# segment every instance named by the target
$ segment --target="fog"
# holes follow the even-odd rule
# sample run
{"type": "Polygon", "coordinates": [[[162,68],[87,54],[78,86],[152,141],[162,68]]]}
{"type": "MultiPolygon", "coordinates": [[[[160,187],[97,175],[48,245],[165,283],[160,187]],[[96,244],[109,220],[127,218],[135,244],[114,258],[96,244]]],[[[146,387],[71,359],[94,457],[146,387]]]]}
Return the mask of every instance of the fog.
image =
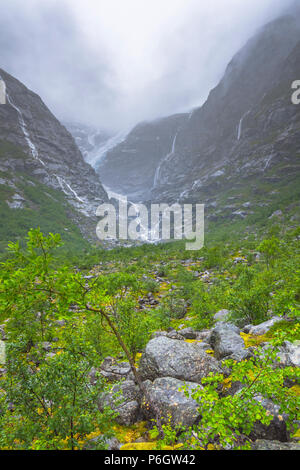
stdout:
{"type": "Polygon", "coordinates": [[[31,89],[39,94],[58,118],[65,121],[79,122],[114,131],[132,126],[141,120],[147,120],[174,113],[188,110],[203,103],[212,87],[220,80],[227,64],[238,50],[257,29],[280,14],[292,1],[284,0],[68,0],[0,0],[0,25],[1,67],[19,79],[31,89]]]}

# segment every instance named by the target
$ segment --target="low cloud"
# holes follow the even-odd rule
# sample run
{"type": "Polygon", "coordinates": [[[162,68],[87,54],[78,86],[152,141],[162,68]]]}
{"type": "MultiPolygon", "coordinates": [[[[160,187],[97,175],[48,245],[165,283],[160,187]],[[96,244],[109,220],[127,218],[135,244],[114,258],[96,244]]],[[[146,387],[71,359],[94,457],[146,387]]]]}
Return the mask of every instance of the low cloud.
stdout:
{"type": "Polygon", "coordinates": [[[0,25],[1,67],[15,76],[40,95],[59,119],[86,123],[97,127],[116,130],[129,127],[140,121],[182,111],[201,104],[205,99],[210,89],[217,84],[232,56],[258,28],[278,15],[291,3],[287,0],[214,0],[207,1],[191,0],[55,0],[11,0],[1,7],[0,25]]]}

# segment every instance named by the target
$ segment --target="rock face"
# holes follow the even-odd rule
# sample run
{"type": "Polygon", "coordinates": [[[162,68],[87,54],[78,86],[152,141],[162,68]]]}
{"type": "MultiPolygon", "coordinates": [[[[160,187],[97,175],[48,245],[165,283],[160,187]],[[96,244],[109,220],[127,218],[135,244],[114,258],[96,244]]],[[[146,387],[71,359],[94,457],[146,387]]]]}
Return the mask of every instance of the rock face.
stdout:
{"type": "Polygon", "coordinates": [[[131,133],[122,145],[115,148],[108,156],[102,169],[104,178],[128,191],[139,192],[139,199],[157,202],[200,202],[205,204],[207,217],[213,220],[228,218],[245,218],[260,207],[270,207],[267,216],[272,214],[280,196],[270,191],[267,198],[260,197],[266,193],[266,187],[273,187],[279,180],[282,184],[299,181],[300,122],[300,106],[293,105],[291,101],[292,92],[290,84],[300,76],[300,29],[298,16],[286,15],[265,26],[239,51],[229,64],[223,78],[217,87],[212,90],[205,104],[200,108],[195,109],[189,116],[181,116],[178,121],[173,117],[152,123],[142,124],[131,133]],[[247,194],[242,190],[247,186],[247,194]]]}
{"type": "Polygon", "coordinates": [[[193,425],[199,417],[197,402],[191,398],[186,397],[182,390],[185,386],[190,392],[198,387],[195,383],[179,381],[181,380],[168,377],[157,378],[153,383],[149,381],[144,382],[145,387],[151,402],[155,404],[160,411],[162,416],[167,422],[170,418],[172,426],[181,426],[188,427],[193,425]]]}
{"type": "MultiPolygon", "coordinates": [[[[63,193],[69,205],[69,216],[80,228],[83,234],[88,238],[94,238],[96,223],[95,211],[99,204],[108,200],[107,195],[101,184],[99,177],[92,168],[84,160],[72,136],[66,129],[52,114],[38,95],[29,90],[21,83],[13,77],[0,68],[0,75],[6,84],[6,104],[0,106],[0,143],[12,144],[23,152],[22,156],[16,151],[9,151],[10,146],[1,154],[0,165],[1,174],[6,174],[5,180],[8,187],[14,187],[16,174],[30,175],[39,182],[63,193]]],[[[17,194],[18,200],[14,199],[15,208],[26,207],[26,197],[22,194],[17,194]]]]}
{"type": "Polygon", "coordinates": [[[105,159],[99,164],[98,169],[99,173],[104,184],[110,187],[115,191],[128,195],[130,199],[134,201],[145,200],[149,198],[151,190],[157,182],[159,176],[157,171],[165,156],[171,155],[174,142],[177,133],[189,116],[185,114],[179,114],[163,119],[159,119],[153,122],[145,122],[138,125],[129,133],[126,139],[107,154],[105,159]]]}
{"type": "Polygon", "coordinates": [[[160,377],[170,377],[182,380],[186,380],[191,382],[200,383],[202,378],[208,375],[210,372],[217,373],[221,373],[221,368],[216,359],[206,354],[197,342],[193,343],[189,343],[172,339],[162,336],[150,340],[140,361],[140,374],[144,380],[148,379],[152,381],[160,377]]]}

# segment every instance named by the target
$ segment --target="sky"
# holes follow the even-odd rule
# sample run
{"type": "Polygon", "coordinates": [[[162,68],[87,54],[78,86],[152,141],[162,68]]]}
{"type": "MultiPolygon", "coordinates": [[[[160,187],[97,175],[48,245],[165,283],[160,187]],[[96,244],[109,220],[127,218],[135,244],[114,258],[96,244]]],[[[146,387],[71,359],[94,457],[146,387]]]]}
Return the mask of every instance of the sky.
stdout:
{"type": "Polygon", "coordinates": [[[259,28],[285,10],[293,0],[22,0],[0,0],[0,67],[12,74],[40,96],[57,118],[63,121],[80,123],[115,132],[132,127],[138,122],[189,110],[202,104],[213,87],[217,85],[232,57],[259,28]]]}

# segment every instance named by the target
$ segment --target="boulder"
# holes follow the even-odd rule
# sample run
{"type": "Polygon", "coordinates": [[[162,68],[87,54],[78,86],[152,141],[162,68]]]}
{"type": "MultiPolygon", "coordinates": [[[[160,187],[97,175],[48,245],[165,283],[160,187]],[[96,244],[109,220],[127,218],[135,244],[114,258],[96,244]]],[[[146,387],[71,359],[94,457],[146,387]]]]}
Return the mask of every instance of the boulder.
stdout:
{"type": "Polygon", "coordinates": [[[270,399],[262,397],[259,393],[254,398],[266,409],[269,414],[273,416],[273,419],[269,425],[265,425],[258,421],[254,425],[254,427],[250,435],[250,439],[254,440],[258,439],[275,440],[282,442],[286,442],[289,440],[289,436],[286,424],[287,416],[280,413],[280,407],[270,400],[270,399]]]}
{"type": "Polygon", "coordinates": [[[230,312],[228,311],[230,310],[223,309],[219,311],[214,315],[214,320],[217,321],[224,321],[228,320],[230,312]]]}
{"type": "Polygon", "coordinates": [[[105,406],[107,406],[117,413],[116,421],[122,425],[128,426],[138,421],[140,417],[140,402],[142,397],[139,389],[133,380],[126,380],[113,386],[111,390],[100,395],[98,403],[99,408],[101,412],[105,406]]]}
{"type": "MultiPolygon", "coordinates": [[[[274,367],[300,367],[300,341],[295,341],[297,342],[292,343],[288,341],[284,341],[282,345],[278,349],[277,356],[279,360],[274,362],[274,367]]],[[[270,344],[267,344],[263,347],[263,351],[270,348],[270,344]]]]}
{"type": "Polygon", "coordinates": [[[125,378],[132,378],[131,373],[131,368],[129,362],[125,362],[117,363],[115,359],[116,358],[108,357],[104,359],[104,360],[99,371],[100,375],[104,378],[109,382],[118,382],[125,378]]]}
{"type": "Polygon", "coordinates": [[[0,365],[4,365],[6,361],[5,344],[5,342],[1,340],[0,341],[0,365]]]}
{"type": "Polygon", "coordinates": [[[300,444],[292,442],[285,443],[277,441],[271,441],[262,439],[258,439],[252,446],[252,450],[259,450],[257,451],[264,450],[285,450],[283,451],[290,450],[300,450],[300,444]]]}
{"type": "Polygon", "coordinates": [[[185,339],[189,339],[193,340],[197,338],[197,334],[199,333],[192,328],[190,327],[186,328],[185,328],[179,331],[180,335],[182,335],[185,339]]]}
{"type": "Polygon", "coordinates": [[[148,379],[152,381],[160,377],[172,377],[181,380],[186,380],[191,382],[200,383],[202,378],[207,376],[210,372],[215,373],[221,373],[222,369],[216,359],[206,354],[197,342],[193,343],[189,343],[184,341],[178,341],[162,336],[151,340],[147,345],[140,362],[140,367],[139,371],[144,381],[148,379]]]}
{"type": "Polygon", "coordinates": [[[240,361],[250,357],[251,352],[246,349],[243,338],[240,335],[240,330],[234,325],[227,323],[220,322],[213,330],[209,338],[209,343],[215,351],[215,357],[220,360],[225,358],[240,361]]]}
{"type": "Polygon", "coordinates": [[[180,333],[175,330],[170,331],[172,332],[167,333],[166,337],[167,336],[169,338],[177,340],[184,340],[184,338],[180,333]]]}
{"type": "MultiPolygon", "coordinates": [[[[199,405],[192,398],[186,397],[183,391],[181,391],[185,386],[190,391],[202,386],[189,382],[184,382],[174,378],[169,377],[157,378],[153,383],[149,381],[144,382],[145,388],[152,403],[154,403],[159,410],[163,421],[170,423],[173,427],[177,426],[188,427],[194,425],[199,417],[198,409],[199,405]]],[[[148,418],[152,417],[147,415],[148,411],[146,408],[145,413],[148,418]]]]}
{"type": "Polygon", "coordinates": [[[272,326],[278,322],[282,321],[282,318],[280,317],[273,317],[273,318],[256,326],[252,326],[248,332],[251,335],[260,336],[265,334],[269,331],[272,326]]]}

